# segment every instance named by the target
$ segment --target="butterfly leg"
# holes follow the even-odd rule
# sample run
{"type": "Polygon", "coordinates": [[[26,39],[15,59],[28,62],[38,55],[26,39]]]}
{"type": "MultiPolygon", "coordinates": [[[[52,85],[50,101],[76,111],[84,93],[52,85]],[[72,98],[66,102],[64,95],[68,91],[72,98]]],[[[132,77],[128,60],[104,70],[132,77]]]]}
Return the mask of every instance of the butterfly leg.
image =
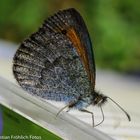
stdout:
{"type": "Polygon", "coordinates": [[[71,107],[72,107],[77,103],[75,102],[71,102],[59,110],[57,114],[56,113],[56,118],[65,108],[69,107],[68,111],[65,112],[68,112],[69,111],[71,107]]]}
{"type": "Polygon", "coordinates": [[[67,105],[62,108],[57,112],[56,117],[66,108],[70,105],[69,104],[67,105]]]}
{"type": "Polygon", "coordinates": [[[94,128],[94,116],[93,112],[87,111],[89,110],[81,109],[79,110],[86,113],[90,113],[92,116],[92,120],[93,126],[94,128]]]}

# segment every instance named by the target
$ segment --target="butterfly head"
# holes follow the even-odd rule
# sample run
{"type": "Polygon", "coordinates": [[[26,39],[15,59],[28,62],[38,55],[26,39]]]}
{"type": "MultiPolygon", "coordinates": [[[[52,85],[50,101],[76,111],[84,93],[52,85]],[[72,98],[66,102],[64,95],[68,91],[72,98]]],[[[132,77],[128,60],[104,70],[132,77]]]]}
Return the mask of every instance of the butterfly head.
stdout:
{"type": "Polygon", "coordinates": [[[93,105],[97,105],[100,106],[104,104],[107,100],[107,97],[104,95],[96,91],[94,91],[93,98],[93,105]]]}
{"type": "MultiPolygon", "coordinates": [[[[107,98],[108,99],[110,100],[114,103],[124,112],[130,122],[131,120],[131,118],[129,114],[116,102],[111,98],[100,93],[96,91],[94,91],[92,95],[93,95],[93,105],[97,105],[101,107],[103,104],[107,102],[107,98]]],[[[101,109],[102,111],[102,108],[101,109]]]]}

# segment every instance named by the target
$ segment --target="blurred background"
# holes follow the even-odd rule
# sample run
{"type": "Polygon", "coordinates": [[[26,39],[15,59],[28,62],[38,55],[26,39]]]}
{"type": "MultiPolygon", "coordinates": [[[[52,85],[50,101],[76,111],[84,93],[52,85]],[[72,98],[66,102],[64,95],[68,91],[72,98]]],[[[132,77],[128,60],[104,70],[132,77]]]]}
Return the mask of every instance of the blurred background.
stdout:
{"type": "MultiPolygon", "coordinates": [[[[116,139],[127,140],[133,139],[136,140],[140,138],[140,120],[139,122],[140,115],[140,111],[137,109],[140,105],[139,101],[140,97],[140,1],[128,0],[105,0],[107,1],[101,0],[50,0],[1,0],[0,3],[0,76],[4,77],[10,80],[15,82],[12,75],[12,58],[17,48],[21,41],[27,37],[32,33],[36,31],[46,18],[59,10],[68,8],[73,7],[79,11],[84,19],[89,30],[94,49],[94,51],[97,69],[97,88],[102,90],[103,92],[117,101],[119,101],[123,107],[127,109],[130,113],[134,121],[131,124],[127,122],[119,129],[113,131],[111,127],[109,122],[115,118],[111,117],[107,117],[110,118],[105,122],[106,126],[99,126],[99,130],[100,129],[109,134],[113,135],[116,139]],[[105,128],[109,127],[109,129],[105,128]]],[[[86,117],[79,114],[80,118],[84,121],[91,124],[90,119],[89,121],[90,116],[86,115],[86,117]]]]}
{"type": "Polygon", "coordinates": [[[18,43],[22,41],[22,40],[33,32],[35,32],[47,17],[60,9],[64,9],[70,7],[74,7],[79,10],[83,17],[88,27],[89,31],[93,44],[96,53],[95,54],[96,60],[99,67],[112,69],[123,72],[139,74],[140,76],[140,1],[126,0],[116,0],[118,1],[110,0],[76,0],[39,0],[41,1],[35,0],[26,0],[22,1],[16,0],[0,0],[0,38],[5,40],[14,42],[18,43]]]}

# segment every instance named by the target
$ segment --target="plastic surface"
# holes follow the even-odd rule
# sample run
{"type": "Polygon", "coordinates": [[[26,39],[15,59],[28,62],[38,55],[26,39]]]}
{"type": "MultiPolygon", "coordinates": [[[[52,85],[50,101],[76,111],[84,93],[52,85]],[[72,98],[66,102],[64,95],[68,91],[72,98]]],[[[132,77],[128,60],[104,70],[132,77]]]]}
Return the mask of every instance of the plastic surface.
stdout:
{"type": "Polygon", "coordinates": [[[85,123],[84,123],[65,112],[61,112],[56,118],[56,114],[60,110],[54,106],[53,105],[42,100],[27,93],[17,86],[6,80],[2,78],[0,78],[0,103],[5,106],[14,111],[20,114],[26,118],[48,130],[61,137],[66,140],[86,140],[84,139],[91,140],[111,140],[112,138],[90,126],[85,123]]]}

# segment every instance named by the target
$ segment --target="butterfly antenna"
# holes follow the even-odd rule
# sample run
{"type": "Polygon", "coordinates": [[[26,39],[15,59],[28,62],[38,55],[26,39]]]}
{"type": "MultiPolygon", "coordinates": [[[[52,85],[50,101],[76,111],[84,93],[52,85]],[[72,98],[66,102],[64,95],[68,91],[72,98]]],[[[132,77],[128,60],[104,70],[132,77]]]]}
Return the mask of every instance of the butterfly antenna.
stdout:
{"type": "Polygon", "coordinates": [[[99,106],[101,110],[102,116],[103,117],[101,122],[94,126],[95,127],[103,123],[104,121],[104,115],[103,110],[101,106],[99,106]]]}
{"type": "Polygon", "coordinates": [[[109,99],[119,107],[126,115],[129,121],[131,121],[131,118],[129,114],[116,102],[111,98],[110,97],[106,97],[109,99]]]}

